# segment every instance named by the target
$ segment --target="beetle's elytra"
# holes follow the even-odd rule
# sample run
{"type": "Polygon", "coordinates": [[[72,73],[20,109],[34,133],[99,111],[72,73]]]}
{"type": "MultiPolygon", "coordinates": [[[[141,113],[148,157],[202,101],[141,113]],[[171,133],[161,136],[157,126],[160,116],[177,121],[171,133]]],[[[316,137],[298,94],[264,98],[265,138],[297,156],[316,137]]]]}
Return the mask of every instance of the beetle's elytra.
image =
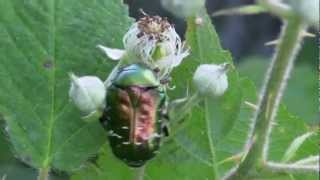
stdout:
{"type": "Polygon", "coordinates": [[[120,69],[113,79],[111,85],[107,88],[106,107],[103,115],[100,121],[108,133],[108,138],[113,152],[115,156],[122,160],[128,165],[134,167],[139,167],[145,164],[145,162],[155,156],[160,146],[160,141],[164,132],[166,99],[166,94],[155,74],[153,71],[141,64],[134,64],[120,69]]]}

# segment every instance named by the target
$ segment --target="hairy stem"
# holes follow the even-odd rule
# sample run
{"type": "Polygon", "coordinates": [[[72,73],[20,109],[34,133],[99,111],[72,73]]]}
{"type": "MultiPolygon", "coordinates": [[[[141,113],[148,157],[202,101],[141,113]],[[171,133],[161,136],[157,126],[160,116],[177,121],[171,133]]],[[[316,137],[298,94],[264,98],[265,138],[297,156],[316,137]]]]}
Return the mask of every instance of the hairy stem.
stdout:
{"type": "Polygon", "coordinates": [[[295,162],[294,163],[294,164],[301,165],[315,164],[319,164],[320,166],[319,161],[320,163],[320,156],[318,155],[314,155],[316,156],[311,156],[300,160],[295,162]]]}
{"type": "Polygon", "coordinates": [[[49,178],[49,169],[47,168],[41,168],[40,170],[39,168],[38,176],[37,180],[48,180],[49,178]]]}
{"type": "Polygon", "coordinates": [[[310,173],[310,172],[319,174],[319,164],[309,165],[305,165],[293,164],[281,163],[269,162],[267,163],[266,164],[266,169],[270,170],[273,172],[282,172],[299,173],[310,173]]]}
{"type": "Polygon", "coordinates": [[[274,120],[276,116],[282,96],[286,86],[296,56],[299,49],[302,38],[302,34],[305,28],[304,24],[296,17],[291,17],[286,20],[282,30],[276,52],[266,76],[266,80],[262,89],[259,103],[253,119],[253,124],[247,145],[248,149],[247,154],[242,161],[239,166],[227,179],[245,179],[250,174],[256,174],[265,164],[267,157],[269,138],[274,120]]]}

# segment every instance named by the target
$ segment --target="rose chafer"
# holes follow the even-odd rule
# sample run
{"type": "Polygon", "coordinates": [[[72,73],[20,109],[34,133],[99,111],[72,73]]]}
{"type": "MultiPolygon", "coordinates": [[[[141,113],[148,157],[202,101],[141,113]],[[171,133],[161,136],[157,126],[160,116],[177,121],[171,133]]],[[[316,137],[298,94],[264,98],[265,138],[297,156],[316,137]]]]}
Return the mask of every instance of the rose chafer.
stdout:
{"type": "Polygon", "coordinates": [[[115,156],[122,160],[131,167],[138,167],[144,165],[146,161],[154,157],[159,150],[161,137],[167,133],[166,122],[167,118],[166,111],[167,98],[164,86],[160,82],[155,71],[142,64],[134,64],[118,69],[110,84],[107,88],[106,106],[102,117],[100,120],[102,124],[107,131],[111,148],[115,156]]]}
{"type": "MultiPolygon", "coordinates": [[[[185,48],[184,44],[172,25],[164,18],[157,16],[152,16],[146,15],[131,26],[127,33],[123,36],[123,43],[124,49],[118,49],[101,45],[97,45],[110,59],[118,61],[118,64],[111,72],[104,83],[104,89],[100,89],[106,91],[106,95],[98,99],[104,103],[96,103],[95,98],[95,93],[91,94],[90,92],[96,92],[94,87],[87,83],[77,88],[71,88],[71,97],[80,108],[87,110],[85,113],[85,120],[90,121],[96,117],[101,115],[101,109],[103,114],[100,119],[101,123],[107,132],[112,151],[116,156],[130,166],[137,167],[144,165],[150,159],[156,155],[160,146],[161,139],[164,135],[168,135],[168,130],[166,126],[168,118],[167,113],[167,99],[166,91],[172,70],[179,65],[182,61],[189,53],[189,49],[185,48]],[[78,99],[82,99],[85,98],[85,103],[78,103],[78,99]],[[93,108],[85,109],[88,104],[93,104],[93,108]]],[[[79,84],[74,80],[74,84],[79,84]]]]}

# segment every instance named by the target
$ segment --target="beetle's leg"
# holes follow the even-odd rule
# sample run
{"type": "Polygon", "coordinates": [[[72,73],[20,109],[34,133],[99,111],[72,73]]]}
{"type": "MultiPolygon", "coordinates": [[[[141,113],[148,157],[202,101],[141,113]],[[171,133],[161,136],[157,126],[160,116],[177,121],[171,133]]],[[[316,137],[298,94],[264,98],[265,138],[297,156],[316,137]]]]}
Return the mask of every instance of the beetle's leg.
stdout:
{"type": "Polygon", "coordinates": [[[110,108],[108,107],[106,107],[103,112],[102,115],[103,116],[100,116],[99,120],[101,125],[106,129],[107,127],[108,122],[110,119],[109,115],[108,117],[109,111],[110,108]]]}
{"type": "Polygon", "coordinates": [[[107,126],[107,119],[106,121],[105,117],[100,117],[99,120],[102,126],[105,127],[107,126]]]}
{"type": "Polygon", "coordinates": [[[170,135],[170,131],[169,124],[167,123],[163,123],[162,128],[162,132],[165,137],[168,137],[170,135]]]}
{"type": "Polygon", "coordinates": [[[168,106],[168,99],[167,94],[166,94],[164,89],[160,88],[158,88],[161,101],[160,102],[160,107],[158,111],[160,120],[161,122],[161,135],[165,136],[169,136],[170,129],[169,126],[169,121],[168,106]]]}
{"type": "Polygon", "coordinates": [[[162,124],[161,126],[163,135],[167,137],[170,135],[169,119],[169,117],[167,113],[165,111],[162,115],[163,119],[162,120],[162,124]]]}
{"type": "Polygon", "coordinates": [[[169,84],[172,80],[172,78],[168,75],[165,76],[165,77],[160,80],[160,83],[164,85],[165,85],[169,84]]]}

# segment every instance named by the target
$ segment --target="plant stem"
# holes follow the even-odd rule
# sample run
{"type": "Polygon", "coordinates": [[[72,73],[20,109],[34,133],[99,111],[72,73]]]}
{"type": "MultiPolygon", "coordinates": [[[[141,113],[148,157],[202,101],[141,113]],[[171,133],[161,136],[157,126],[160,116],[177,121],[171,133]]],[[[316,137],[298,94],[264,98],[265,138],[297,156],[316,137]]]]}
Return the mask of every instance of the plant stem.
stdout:
{"type": "Polygon", "coordinates": [[[276,116],[282,96],[284,91],[297,53],[299,49],[303,31],[304,31],[305,27],[298,17],[292,17],[287,19],[281,33],[279,43],[277,47],[277,50],[267,73],[266,80],[262,89],[257,111],[255,113],[253,120],[253,126],[249,138],[247,148],[248,146],[247,154],[242,161],[236,171],[226,179],[245,179],[250,174],[255,174],[262,168],[266,161],[269,142],[269,138],[274,120],[276,116]]]}
{"type": "Polygon", "coordinates": [[[268,11],[275,15],[279,16],[283,18],[287,18],[291,16],[292,12],[291,8],[286,4],[285,4],[279,0],[258,0],[258,3],[265,8],[269,10],[268,11]]]}
{"type": "Polygon", "coordinates": [[[135,171],[136,175],[135,176],[135,180],[143,180],[144,178],[144,176],[145,166],[141,166],[143,167],[136,168],[135,171]]]}
{"type": "MultiPolygon", "coordinates": [[[[212,138],[212,132],[210,120],[211,118],[209,116],[210,111],[208,103],[208,99],[205,99],[205,113],[206,119],[207,133],[210,149],[212,160],[213,172],[214,176],[214,180],[218,180],[219,179],[218,168],[217,166],[218,162],[216,160],[216,154],[215,149],[214,142],[212,138]]],[[[213,108],[215,108],[214,106],[213,108]]]]}
{"type": "Polygon", "coordinates": [[[7,175],[5,174],[4,174],[1,179],[2,180],[6,180],[7,179],[7,175]]]}
{"type": "Polygon", "coordinates": [[[268,162],[265,167],[273,172],[282,172],[299,173],[311,173],[309,172],[317,173],[318,175],[319,171],[319,166],[318,164],[312,165],[306,165],[292,164],[282,163],[268,162]]]}
{"type": "Polygon", "coordinates": [[[175,137],[175,135],[187,125],[187,123],[182,123],[184,120],[185,116],[190,113],[191,109],[195,106],[198,105],[199,102],[203,100],[203,99],[198,92],[196,92],[190,97],[189,97],[185,100],[183,100],[177,104],[181,104],[175,107],[173,106],[169,107],[169,111],[170,109],[169,115],[170,119],[174,120],[176,122],[171,122],[171,125],[176,125],[174,131],[169,134],[171,135],[164,140],[167,141],[168,141],[175,137]]]}
{"type": "Polygon", "coordinates": [[[175,117],[172,118],[175,119],[177,121],[179,121],[183,119],[189,112],[190,114],[190,110],[202,100],[201,95],[200,96],[199,92],[195,92],[191,97],[187,99],[186,103],[184,104],[183,105],[180,109],[177,109],[178,113],[177,112],[175,117]]]}
{"type": "Polygon", "coordinates": [[[49,169],[47,168],[40,168],[38,174],[38,178],[36,179],[41,180],[48,180],[49,178],[49,169]]]}
{"type": "Polygon", "coordinates": [[[297,161],[295,162],[294,163],[294,164],[301,165],[319,164],[320,158],[320,156],[318,155],[314,155],[316,156],[311,156],[297,161]]]}

